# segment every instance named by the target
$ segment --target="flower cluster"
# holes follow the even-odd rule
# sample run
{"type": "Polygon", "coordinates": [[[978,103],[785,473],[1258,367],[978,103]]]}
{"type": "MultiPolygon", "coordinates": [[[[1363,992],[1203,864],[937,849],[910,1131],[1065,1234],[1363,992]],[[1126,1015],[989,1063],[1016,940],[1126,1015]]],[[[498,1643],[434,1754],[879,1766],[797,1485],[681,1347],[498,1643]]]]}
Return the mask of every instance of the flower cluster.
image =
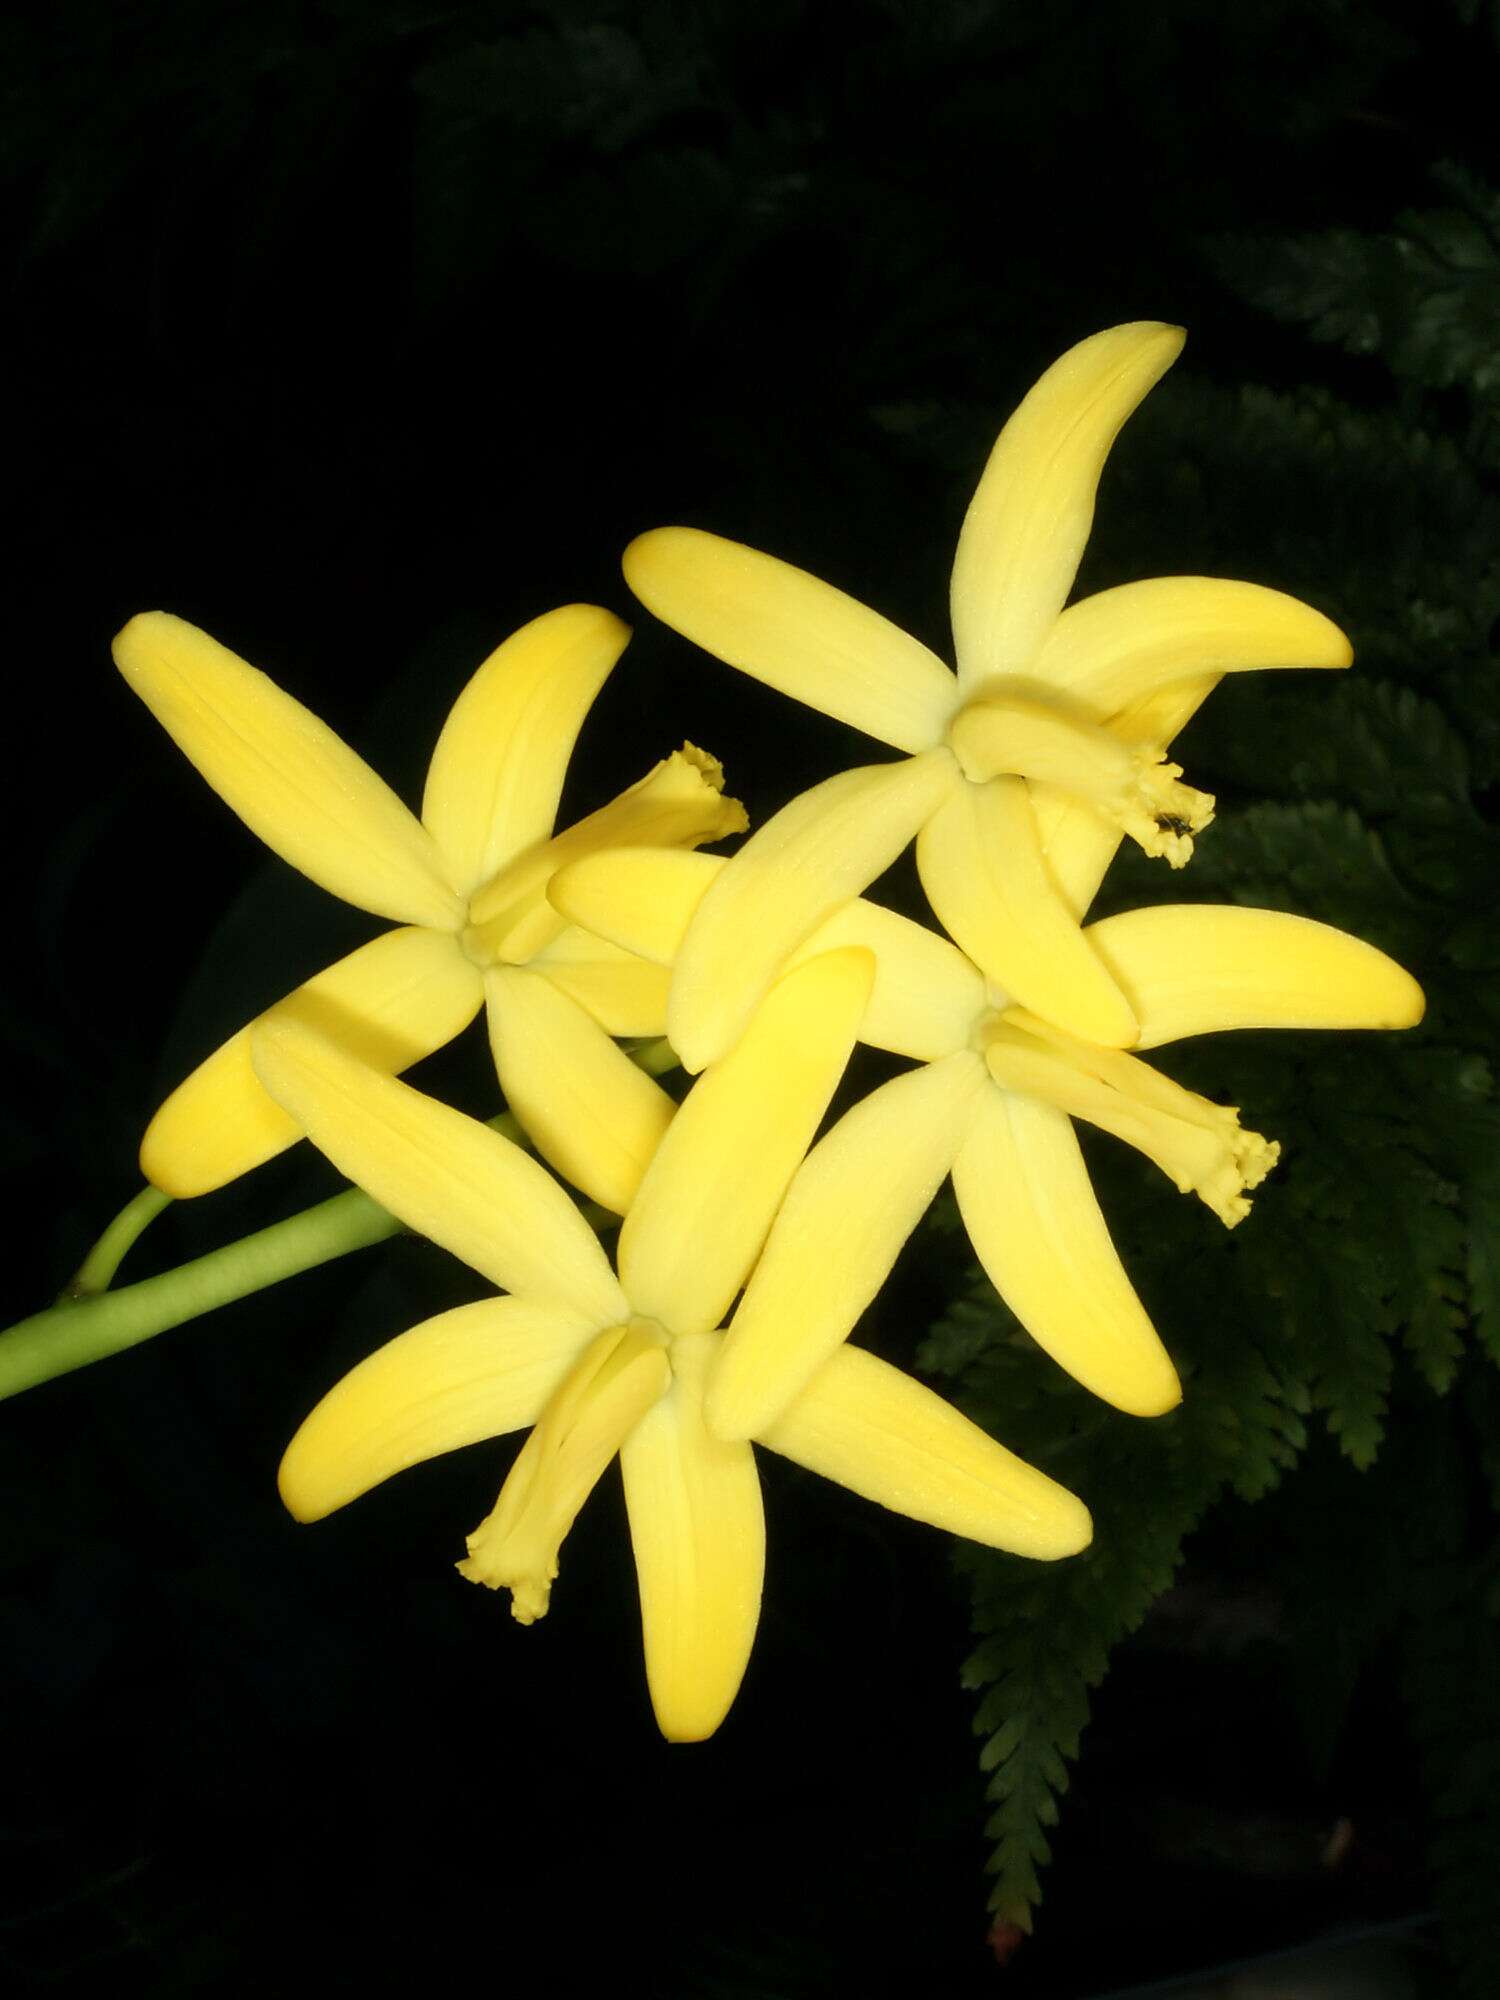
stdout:
{"type": "Polygon", "coordinates": [[[1401,1028],[1421,1018],[1422,993],[1401,967],[1355,937],[1273,910],[1164,905],[1086,924],[1087,909],[1122,836],[1181,868],[1213,812],[1166,750],[1222,673],[1257,667],[1346,667],[1348,643],[1323,615],[1268,588],[1196,576],[1141,581],[1068,604],[1105,457],[1123,422],[1180,351],[1176,329],[1135,323],[1087,339],[1048,370],[1001,433],[963,526],[951,585],[957,672],[875,613],[783,561],[689,528],[644,534],[625,554],[626,580],[652,612],[713,654],[905,753],[828,779],[783,807],[728,859],[694,851],[746,829],[716,760],[686,744],[619,797],[561,833],[552,824],[574,738],[630,635],[608,610],[573,604],[534,620],[483,662],[442,729],[417,819],[339,739],[264,676],[179,619],[142,615],[115,642],[120,668],[212,785],[277,853],[334,893],[400,926],[311,979],[216,1051],[159,1109],[142,1146],[147,1178],[178,1196],[217,1187],[307,1134],[349,1178],[506,1294],[441,1314],[378,1349],[320,1401],[292,1440],[280,1472],[285,1504],[311,1521],[421,1460],[518,1429],[530,1431],[460,1570],[509,1594],[523,1624],[545,1613],[563,1539],[592,1488],[618,1454],[640,1589],[647,1677],[660,1728],[675,1741],[707,1737],[733,1702],[754,1640],[765,1563],[757,1443],[913,1517],[1036,1559],[1076,1554],[1092,1532],[1086,1507],[912,1378],[847,1341],[947,1176],[979,1262],[1038,1345],[1088,1389],[1134,1415],[1161,1414],[1181,1397],[1176,1371],[1116,1255],[1073,1132],[1078,1117],[1124,1139],[1234,1227],[1279,1150],[1222,1107],[1166,1079],[1140,1053],[1192,1034],[1249,1026],[1401,1028]],[[401,1071],[463,1030],[483,1008],[503,1097],[536,1154],[398,1080],[401,1071]],[[862,893],[915,836],[921,882],[944,935],[867,901],[862,893]],[[817,1135],[858,1040],[907,1058],[909,1066],[817,1135]],[[662,1035],[695,1082],[677,1105],[619,1041],[662,1035]],[[613,1263],[577,1202],[549,1168],[620,1221],[613,1263]]]}

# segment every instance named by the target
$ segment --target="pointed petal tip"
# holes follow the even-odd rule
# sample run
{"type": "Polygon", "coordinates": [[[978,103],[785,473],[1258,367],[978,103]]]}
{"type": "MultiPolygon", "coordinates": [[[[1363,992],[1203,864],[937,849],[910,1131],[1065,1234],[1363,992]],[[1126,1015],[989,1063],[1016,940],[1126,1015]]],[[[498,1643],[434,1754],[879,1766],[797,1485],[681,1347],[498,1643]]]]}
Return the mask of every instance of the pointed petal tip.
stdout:
{"type": "Polygon", "coordinates": [[[1169,353],[1173,361],[1181,352],[1187,340],[1187,330],[1179,324],[1151,319],[1126,322],[1097,336],[1100,340],[1110,338],[1118,340],[1133,335],[1143,348],[1152,347],[1169,353]]]}
{"type": "Polygon", "coordinates": [[[1179,1376],[1163,1349],[1159,1367],[1118,1388],[1107,1399],[1125,1414],[1148,1419],[1163,1416],[1180,1406],[1183,1399],[1183,1390],[1179,1376]]]}
{"type": "Polygon", "coordinates": [[[553,620],[568,619],[580,627],[591,624],[596,627],[601,636],[609,639],[622,648],[632,635],[632,627],[615,613],[606,607],[582,601],[561,606],[549,616],[553,620]]]}
{"type": "Polygon", "coordinates": [[[1392,1018],[1389,1025],[1394,1029],[1406,1029],[1420,1024],[1425,1016],[1427,1002],[1424,990],[1416,980],[1402,968],[1393,964],[1395,971],[1399,973],[1404,984],[1398,984],[1392,1007],[1392,1018]]]}

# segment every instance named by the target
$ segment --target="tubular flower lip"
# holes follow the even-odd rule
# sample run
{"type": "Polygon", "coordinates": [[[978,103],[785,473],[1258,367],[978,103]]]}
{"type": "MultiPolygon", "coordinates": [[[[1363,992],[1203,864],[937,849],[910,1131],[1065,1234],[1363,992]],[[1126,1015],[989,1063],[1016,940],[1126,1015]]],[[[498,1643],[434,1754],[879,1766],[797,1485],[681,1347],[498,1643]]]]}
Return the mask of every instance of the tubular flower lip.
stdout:
{"type": "MultiPolygon", "coordinates": [[[[253,1032],[253,1058],[266,1087],[338,1166],[383,1203],[512,1294],[447,1311],[384,1345],[329,1391],[294,1436],[279,1473],[283,1499],[299,1520],[317,1519],[406,1467],[466,1444],[529,1427],[494,1510],[469,1538],[464,1576],[511,1592],[513,1614],[525,1624],[545,1614],[564,1536],[597,1479],[619,1453],[639,1586],[648,1687],[661,1731],[671,1740],[703,1739],[724,1719],[746,1668],[757,1623],[764,1564],[764,1518],[751,1443],[714,1438],[703,1423],[703,1392],[723,1337],[717,1329],[750,1270],[850,1052],[873,972],[870,952],[848,946],[805,961],[775,984],[733,1053],[698,1080],[663,1137],[620,1230],[616,1272],[568,1196],[536,1161],[491,1130],[364,1065],[295,1020],[269,1018],[253,1032]]],[[[1085,1547],[1092,1528],[1081,1502],[999,1445],[930,1391],[874,1357],[849,1349],[833,1357],[759,1436],[759,1442],[888,1506],[994,1546],[1050,1560],[1085,1547]]]]}
{"type": "Polygon", "coordinates": [[[871,883],[915,835],[923,887],[943,926],[994,983],[1074,1035],[1115,1047],[1133,1046],[1138,1027],[1120,983],[1079,934],[1079,923],[1123,834],[1180,867],[1214,804],[1164,759],[1167,747],[1223,673],[1258,667],[1347,667],[1349,642],[1326,617],[1291,598],[1253,584],[1200,577],[1166,577],[1113,588],[1064,608],[1089,531],[1102,464],[1121,426],[1182,349],[1180,329],[1139,321],[1086,338],[1047,370],[1000,433],[962,527],[951,583],[957,676],[920,643],[850,597],[776,558],[692,528],[661,528],[637,538],[623,558],[628,585],[656,616],[728,663],[908,754],[907,764],[866,767],[814,788],[767,822],[736,856],[686,938],[669,997],[669,1035],[690,1071],[727,1049],[780,964],[838,905],[871,883]]]}
{"type": "MultiPolygon", "coordinates": [[[[565,859],[620,842],[693,845],[744,830],[744,809],[722,795],[722,768],[688,744],[602,810],[559,835],[551,832],[568,760],[588,708],[627,643],[630,629],[606,610],[576,603],[540,616],[507,639],[478,669],[449,713],[429,767],[420,821],[330,729],[265,676],[193,626],[160,611],[135,616],[113,642],[119,669],[207,780],[274,851],[331,892],[400,925],[308,980],[270,1011],[319,1029],[377,1069],[397,1073],[452,1039],[485,1007],[502,1090],[541,1152],[604,1206],[622,1213],[671,1114],[671,1101],[610,1039],[664,1031],[667,978],[654,966],[571,933],[545,899],[546,876],[565,859]]],[[[174,1197],[207,1193],[280,1152],[301,1134],[254,1076],[247,1026],[205,1060],[162,1104],[147,1129],[140,1156],[147,1179],[174,1197]]]]}
{"type": "MultiPolygon", "coordinates": [[[[1084,1041],[1010,1002],[948,941],[860,898],[812,934],[805,951],[861,944],[876,954],[876,974],[860,1037],[925,1065],[887,1083],[848,1112],[813,1149],[791,1185],[729,1330],[704,1405],[711,1430],[728,1440],[764,1432],[848,1335],[885,1280],[902,1246],[949,1172],[974,1250],[996,1288],[1042,1348],[1089,1390],[1133,1415],[1159,1415],[1181,1399],[1177,1374],[1120,1262],[1090,1184],[1071,1121],[1080,1117],[1132,1144],[1232,1227],[1249,1211],[1247,1195],[1273,1166],[1279,1148],[1239,1126],[1238,1113],[1181,1088],[1135,1056],[1084,1041]]],[[[1084,934],[1129,999],[1146,1050],[1192,1035],[1249,1027],[1398,1029],[1420,1021],[1424,1003],[1418,984],[1386,954],[1339,930],[1295,916],[1252,908],[1164,905],[1102,920],[1084,934]]],[[[726,863],[713,857],[618,850],[561,870],[549,891],[560,910],[623,946],[669,961],[726,863]]]]}

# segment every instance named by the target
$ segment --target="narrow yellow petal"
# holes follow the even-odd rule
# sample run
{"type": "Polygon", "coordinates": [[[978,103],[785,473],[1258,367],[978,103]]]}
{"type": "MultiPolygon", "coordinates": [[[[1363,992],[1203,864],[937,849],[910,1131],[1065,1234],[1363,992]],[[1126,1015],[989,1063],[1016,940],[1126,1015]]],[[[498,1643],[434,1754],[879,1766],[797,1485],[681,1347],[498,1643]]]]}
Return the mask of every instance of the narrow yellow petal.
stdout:
{"type": "Polygon", "coordinates": [[[579,1003],[611,1036],[664,1036],[670,969],[571,925],[531,960],[529,966],[579,1003]]]}
{"type": "Polygon", "coordinates": [[[923,1062],[934,1061],[967,1047],[977,1018],[987,1005],[985,981],[977,967],[944,936],[864,898],[857,898],[836,912],[793,954],[788,966],[799,965],[820,952],[852,946],[865,948],[875,954],[875,979],[859,1032],[861,1042],[923,1062]]]}
{"type": "Polygon", "coordinates": [[[1037,679],[1078,696],[1100,717],[1112,716],[1132,702],[1184,678],[1265,668],[1346,668],[1353,658],[1346,636],[1326,616],[1287,594],[1248,582],[1193,576],[1146,579],[1097,593],[1066,608],[1047,635],[1032,671],[1037,679]]]}
{"type": "Polygon", "coordinates": [[[464,907],[431,836],[379,777],[322,722],[262,673],[196,628],[164,612],[134,617],[113,641],[114,658],[124,676],[196,767],[252,831],[289,863],[345,901],[396,921],[454,930],[463,923],[464,907]]]}
{"type": "Polygon", "coordinates": [[[1157,746],[1127,743],[1111,728],[1089,719],[1070,695],[1034,694],[1035,682],[991,681],[984,697],[966,706],[951,728],[948,742],[966,777],[977,784],[1002,775],[1020,776],[1087,800],[1152,856],[1165,857],[1175,869],[1192,857],[1193,836],[1213,820],[1213,798],[1182,783],[1182,766],[1166,762],[1157,746]]]}
{"type": "Polygon", "coordinates": [[[725,857],[684,850],[631,846],[596,852],[566,865],[551,877],[547,895],[555,908],[581,930],[668,968],[675,963],[688,927],[706,893],[726,865],[725,857]]]}
{"type": "Polygon", "coordinates": [[[1286,913],[1234,906],[1167,905],[1133,911],[1092,925],[1086,935],[1129,997],[1142,1029],[1138,1048],[1149,1049],[1187,1036],[1237,1028],[1399,1029],[1417,1024],[1426,1006],[1421,988],[1404,969],[1378,949],[1333,927],[1286,913]]]}
{"type": "Polygon", "coordinates": [[[743,831],[749,823],[741,802],[723,796],[724,768],[712,755],[687,742],[611,802],[570,827],[522,852],[472,897],[466,945],[482,959],[499,959],[522,965],[556,938],[566,921],[547,899],[548,884],[554,872],[581,856],[619,846],[693,847],[743,831]]]}
{"type": "Polygon", "coordinates": [[[1067,1115],[1049,1105],[993,1088],[974,1117],[952,1173],[961,1212],[974,1249],[996,1289],[1044,1351],[1088,1390],[1133,1415],[1151,1416],[1175,1407],[1182,1394],[1175,1370],[1119,1261],[1067,1115]]]}
{"type": "MultiPolygon", "coordinates": [[[[987,1004],[983,974],[943,936],[865,899],[855,898],[822,923],[788,959],[788,969],[831,950],[860,945],[876,954],[876,975],[858,1037],[867,1044],[922,1061],[934,1060],[968,1044],[975,1019],[987,1004]]],[[[574,863],[552,878],[549,897],[580,926],[670,967],[691,920],[708,887],[727,864],[723,857],[663,850],[622,849],[574,863]]],[[[661,1031],[614,1029],[619,1033],[661,1031]]]]}
{"type": "MultiPolygon", "coordinates": [[[[457,1036],[483,1004],[481,978],[447,933],[404,927],[382,935],[309,980],[264,1015],[298,1021],[318,1030],[375,1069],[400,1072],[457,1036]]],[[[142,1142],[141,1164],[148,1181],[179,1198],[210,1192],[274,1156],[301,1137],[301,1129],[264,1090],[254,1072],[250,1050],[251,1024],[230,1038],[173,1091],[153,1117],[142,1142]]]]}
{"type": "Polygon", "coordinates": [[[842,1346],[759,1442],[878,1504],[979,1543],[1036,1559],[1052,1560],[1078,1553],[1091,1539],[1092,1523],[1085,1505],[1064,1488],[1004,1448],[930,1389],[864,1350],[842,1346]]]}
{"type": "Polygon", "coordinates": [[[1028,790],[1043,858],[1050,878],[1064,904],[1081,924],[1124,837],[1121,826],[1105,818],[1094,806],[1056,786],[1030,780],[1028,790]]]}
{"type": "Polygon", "coordinates": [[[626,551],[622,564],[629,587],[657,617],[720,659],[788,695],[905,751],[918,752],[938,743],[958,695],[953,674],[928,649],[880,615],[831,586],[777,558],[706,532],[673,526],[639,536],[626,551]]]}
{"type": "Polygon", "coordinates": [[[1096,490],[1105,459],[1123,423],[1181,352],[1182,330],[1150,321],[1111,328],[1074,346],[1043,374],[999,435],[963,524],[952,576],[951,603],[960,679],[967,691],[994,674],[1030,673],[1050,627],[1066,602],[1092,523],[1096,490]]]}
{"type": "Polygon", "coordinates": [[[621,1228],[618,1256],[621,1279],[636,1311],[655,1319],[677,1336],[716,1329],[761,1251],[774,1215],[826,1109],[851,1050],[873,976],[873,960],[867,951],[847,950],[828,954],[788,973],[774,985],[731,1053],[707,1070],[682,1104],[647,1169],[636,1200],[621,1228]]]}
{"type": "Polygon", "coordinates": [[[653,1154],[674,1114],[673,1100],[626,1055],[586,1011],[542,974],[528,969],[497,966],[487,969],[484,982],[491,1046],[502,1091],[509,1106],[540,1153],[567,1180],[617,1215],[627,1211],[653,1154]]]}
{"type": "Polygon", "coordinates": [[[532,1300],[496,1299],[460,1306],[411,1329],[372,1353],[329,1391],[300,1426],[284,1456],[278,1477],[282,1499],[298,1521],[318,1520],[402,1470],[455,1449],[531,1425],[593,1334],[592,1323],[563,1309],[532,1300]]]}
{"type": "Polygon", "coordinates": [[[984,1046],[985,1060],[997,1084],[1075,1117],[1081,1117],[1143,1152],[1183,1193],[1195,1192],[1228,1228],[1238,1225],[1251,1211],[1247,1192],[1260,1185],[1278,1161],[1280,1146],[1241,1126],[1237,1109],[1215,1103],[1179,1085],[1133,1055],[1083,1042],[1019,1008],[988,1025],[984,1046]]]}
{"type": "MultiPolygon", "coordinates": [[[[1048,870],[1064,901],[1080,921],[1091,904],[1118,847],[1122,831],[1090,805],[1056,786],[1032,781],[1030,794],[1048,870]]],[[[1158,754],[1165,750],[1222,677],[1215,672],[1180,679],[1123,707],[1106,726],[1125,743],[1152,747],[1158,754]]]]}
{"type": "Polygon", "coordinates": [[[1024,779],[1003,777],[957,789],[923,828],[917,842],[918,869],[932,907],[955,942],[1010,996],[1081,1037],[1115,1047],[1131,1046],[1138,1032],[1128,1002],[1104,964],[1086,940],[1046,868],[1024,779]]]}
{"type": "Polygon", "coordinates": [[[633,1428],[620,1450],[621,1468],[639,1586],[647,1680],[659,1728],[669,1741],[700,1741],[713,1734],[729,1710],[748,1664],[758,1620],[763,1577],[765,1533],[759,1481],[749,1444],[720,1442],[705,1430],[701,1408],[704,1380],[717,1343],[711,1333],[676,1340],[672,1349],[673,1387],[633,1428]]]}
{"type": "Polygon", "coordinates": [[[846,1113],[808,1156],[791,1185],[727,1334],[707,1402],[707,1418],[716,1435],[732,1439],[761,1436],[853,1329],[891,1271],[901,1248],[930,1205],[963,1142],[974,1103],[992,1089],[983,1061],[973,1050],[966,1050],[889,1081],[846,1113]]]}
{"type": "Polygon", "coordinates": [[[660,1329],[634,1322],[602,1330],[584,1351],[548,1403],[509,1472],[495,1507],[467,1539],[468,1557],[456,1565],[461,1575],[491,1589],[509,1589],[513,1618],[530,1625],[547,1613],[562,1545],[585,1501],[632,1431],[671,1386],[671,1369],[660,1329]]]}
{"type": "Polygon", "coordinates": [[[568,761],[587,710],[631,637],[629,627],[607,610],[573,603],[534,619],[502,643],[477,670],[450,711],[430,763],[421,816],[443,854],[454,886],[467,896],[521,850],[550,836],[568,761]]]}
{"type": "Polygon", "coordinates": [[[1222,677],[1217,673],[1205,673],[1176,680],[1154,692],[1129,703],[1110,719],[1108,727],[1125,742],[1152,746],[1159,751],[1166,749],[1192,718],[1222,677]]]}
{"type": "Polygon", "coordinates": [[[339,1169],[413,1229],[447,1249],[504,1289],[564,1308],[600,1327],[628,1317],[626,1302],[597,1239],[570,1198],[540,1164],[489,1127],[351,1059],[322,1036],[300,1025],[272,1019],[254,1030],[251,1050],[259,1080],[339,1169]]]}
{"type": "Polygon", "coordinates": [[[731,1050],[760,999],[799,945],[844,903],[859,895],[900,853],[960,780],[950,754],[944,748],[891,765],[857,768],[834,777],[795,798],[760,829],[729,862],[702,899],[679,951],[669,998],[668,1035],[687,1069],[694,1073],[731,1050]]]}

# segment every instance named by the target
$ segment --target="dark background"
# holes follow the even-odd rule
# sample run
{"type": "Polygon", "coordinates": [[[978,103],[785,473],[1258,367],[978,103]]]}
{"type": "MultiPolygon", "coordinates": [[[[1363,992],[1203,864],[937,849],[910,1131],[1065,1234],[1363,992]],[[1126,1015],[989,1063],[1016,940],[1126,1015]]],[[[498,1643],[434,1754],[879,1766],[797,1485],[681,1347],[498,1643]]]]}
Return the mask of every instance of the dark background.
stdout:
{"type": "MultiPolygon", "coordinates": [[[[775,550],[869,601],[944,652],[946,573],[961,513],[995,431],[1036,373],[1076,338],[1136,316],[1189,327],[1181,373],[1204,384],[1324,385],[1358,406],[1385,393],[1373,371],[1270,317],[1225,271],[1223,244],[1384,225],[1446,159],[1494,177],[1494,40],[1463,6],[1275,0],[1241,6],[935,3],[467,6],[400,0],[251,7],[64,2],[7,15],[3,154],[15,249],[6,311],[13,575],[9,640],[11,1001],[5,1016],[6,1318],[43,1305],[135,1186],[138,1133],[164,1090],[241,1019],[375,928],[264,858],[114,675],[107,642],[134,610],[171,608],[256,661],[348,737],[410,800],[446,707],[477,660],[524,619],[579,597],[632,616],[639,634],[585,728],[569,799],[587,809],[687,736],[715,750],[756,820],[851,756],[847,734],[724,670],[631,609],[617,554],[642,528],[682,519],[775,550]]],[[[4,1413],[0,1983],[60,1994],[362,1990],[376,1978],[523,1987],[540,1953],[555,1991],[638,1977],[650,1994],[1089,1993],[1428,1906],[1409,1755],[1392,1685],[1364,1677],[1342,1733],[1309,1755],[1256,1583],[1243,1519],[1221,1520],[1172,1603],[1121,1656],[1085,1744],[1037,1932],[1002,1972],[986,1942],[982,1781],[957,1667],[968,1647],[967,1601],[938,1538],[776,1463],[767,1470],[770,1568],[762,1636],[739,1704],[714,1743],[666,1748],[648,1713],[621,1507],[608,1481],[569,1542],[551,1617],[528,1633],[447,1569],[504,1476],[506,1444],[419,1470],[315,1529],[285,1519],[272,1484],[279,1450],[315,1396],[380,1339],[482,1288],[427,1245],[400,1240],[35,1393],[4,1413]],[[1325,1846],[1342,1816],[1359,1829],[1355,1865],[1332,1871],[1325,1846]],[[1234,1627],[1235,1646],[1201,1644],[1206,1616],[1234,1627]]],[[[125,1273],[161,1268],[314,1200],[332,1181],[302,1153],[156,1224],[125,1273]]],[[[941,1300],[931,1274],[905,1266],[888,1307],[889,1350],[907,1356],[941,1300]]],[[[487,1113],[479,1038],[426,1074],[487,1113]]],[[[1271,521],[1232,571],[1317,594],[1278,568],[1271,521]]],[[[1120,441],[1114,478],[1148,462],[1150,407],[1120,441]]],[[[1104,561],[1126,564],[1135,522],[1110,513],[1104,561]]],[[[1174,498],[1160,495],[1149,538],[1171,547],[1174,498]]]]}

